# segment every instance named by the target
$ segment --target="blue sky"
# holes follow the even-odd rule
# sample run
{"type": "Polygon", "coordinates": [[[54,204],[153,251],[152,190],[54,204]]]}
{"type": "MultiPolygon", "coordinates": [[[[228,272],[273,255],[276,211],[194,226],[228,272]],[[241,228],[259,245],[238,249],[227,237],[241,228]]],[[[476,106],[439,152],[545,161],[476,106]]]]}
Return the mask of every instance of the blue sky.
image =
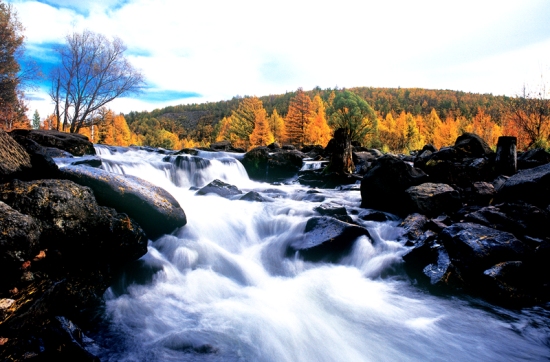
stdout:
{"type": "MultiPolygon", "coordinates": [[[[200,1],[172,0],[7,0],[14,5],[26,30],[27,53],[47,70],[56,61],[52,48],[62,42],[66,34],[86,28],[110,37],[119,36],[128,47],[127,57],[146,76],[148,87],[144,94],[115,100],[108,106],[116,112],[151,110],[169,105],[224,100],[234,96],[275,94],[298,89],[363,86],[384,87],[416,87],[511,95],[518,93],[524,83],[534,84],[550,78],[550,1],[426,1],[359,1],[238,1],[222,0],[200,1]]],[[[44,83],[39,90],[28,92],[30,111],[38,110],[43,117],[53,109],[46,92],[49,85],[44,83]]]]}

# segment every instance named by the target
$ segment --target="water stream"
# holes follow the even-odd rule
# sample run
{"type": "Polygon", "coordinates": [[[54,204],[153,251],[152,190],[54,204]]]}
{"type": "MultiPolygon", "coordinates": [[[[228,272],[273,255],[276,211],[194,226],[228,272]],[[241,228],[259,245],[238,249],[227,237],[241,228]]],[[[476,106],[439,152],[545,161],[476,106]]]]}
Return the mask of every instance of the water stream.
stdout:
{"type": "Polygon", "coordinates": [[[188,224],[173,233],[149,242],[148,253],[119,279],[105,294],[104,326],[94,338],[105,348],[100,356],[105,361],[544,361],[550,360],[549,307],[533,307],[520,310],[503,309],[473,298],[446,295],[436,296],[419,287],[402,271],[401,256],[407,249],[396,240],[402,231],[397,221],[377,222],[361,220],[359,190],[315,190],[295,184],[275,185],[250,181],[236,154],[201,152],[195,156],[186,155],[172,156],[141,150],[95,146],[108,171],[138,176],[165,188],[177,199],[187,214],[188,224]],[[285,254],[287,245],[302,235],[308,218],[317,215],[313,208],[325,202],[344,206],[355,221],[369,229],[373,241],[363,236],[355,242],[352,252],[337,264],[311,263],[285,254]],[[195,189],[216,178],[236,186],[244,192],[255,190],[270,201],[264,203],[225,199],[215,195],[195,196],[195,189]]]}

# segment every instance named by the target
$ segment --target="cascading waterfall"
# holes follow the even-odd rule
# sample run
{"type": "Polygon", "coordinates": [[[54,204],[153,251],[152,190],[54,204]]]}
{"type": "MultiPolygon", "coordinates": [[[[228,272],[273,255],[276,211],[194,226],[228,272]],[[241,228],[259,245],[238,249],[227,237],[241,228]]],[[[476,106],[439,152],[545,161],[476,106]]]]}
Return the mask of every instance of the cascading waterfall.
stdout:
{"type": "Polygon", "coordinates": [[[201,151],[196,155],[164,155],[144,150],[95,146],[106,170],[138,176],[165,188],[180,202],[188,218],[188,224],[175,232],[150,242],[147,254],[123,275],[106,293],[105,322],[94,337],[105,349],[100,353],[101,360],[118,361],[479,361],[549,360],[550,355],[549,311],[541,307],[512,310],[496,307],[475,299],[456,296],[435,296],[415,286],[401,269],[401,256],[406,248],[396,241],[401,232],[397,221],[377,222],[361,220],[359,191],[318,190],[314,194],[301,185],[273,185],[250,181],[237,155],[201,151]],[[314,208],[324,203],[343,205],[355,221],[368,229],[373,241],[364,236],[357,239],[351,252],[337,264],[311,263],[285,254],[287,246],[303,234],[307,220],[316,214],[314,208]],[[225,199],[215,195],[195,196],[195,189],[215,179],[235,185],[245,192],[255,190],[269,201],[260,203],[225,199]]]}

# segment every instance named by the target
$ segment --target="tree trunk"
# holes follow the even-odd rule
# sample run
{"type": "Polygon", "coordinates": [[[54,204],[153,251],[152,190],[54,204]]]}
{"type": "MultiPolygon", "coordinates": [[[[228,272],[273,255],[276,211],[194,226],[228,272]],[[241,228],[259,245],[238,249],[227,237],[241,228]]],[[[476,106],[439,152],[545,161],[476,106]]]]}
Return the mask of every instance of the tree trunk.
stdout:
{"type": "Polygon", "coordinates": [[[517,151],[516,147],[517,143],[517,138],[512,136],[501,136],[498,140],[496,154],[495,165],[496,171],[500,174],[510,176],[517,172],[517,151]]]}
{"type": "Polygon", "coordinates": [[[355,167],[353,162],[351,140],[348,130],[344,128],[338,128],[335,132],[333,137],[327,146],[326,150],[330,155],[331,163],[330,161],[329,171],[341,174],[348,174],[353,173],[355,167]]]}

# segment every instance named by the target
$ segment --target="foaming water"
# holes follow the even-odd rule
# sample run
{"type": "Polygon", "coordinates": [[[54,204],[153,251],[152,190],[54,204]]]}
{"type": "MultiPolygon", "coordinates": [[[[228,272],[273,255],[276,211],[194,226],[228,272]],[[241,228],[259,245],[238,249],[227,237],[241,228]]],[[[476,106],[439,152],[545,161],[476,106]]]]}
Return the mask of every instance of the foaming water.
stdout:
{"type": "Polygon", "coordinates": [[[149,275],[142,281],[125,274],[105,295],[105,326],[95,338],[105,347],[101,360],[114,361],[451,361],[532,361],[549,360],[550,334],[547,309],[537,308],[514,311],[497,308],[475,300],[430,295],[414,286],[400,270],[401,256],[406,248],[396,241],[401,232],[395,221],[383,222],[364,221],[354,215],[359,213],[360,196],[358,191],[318,190],[314,193],[298,185],[271,185],[250,181],[238,160],[230,154],[200,153],[196,156],[164,155],[137,150],[98,148],[106,169],[143,178],[167,189],[180,202],[188,218],[187,225],[150,243],[138,269],[128,273],[149,275]],[[286,253],[287,246],[302,236],[308,219],[317,214],[313,209],[325,202],[345,206],[356,222],[369,229],[372,240],[364,236],[357,239],[350,253],[336,264],[312,263],[286,253]],[[244,192],[253,190],[261,193],[269,201],[260,203],[225,199],[214,195],[196,196],[190,187],[200,187],[216,178],[235,185],[244,192]]]}

